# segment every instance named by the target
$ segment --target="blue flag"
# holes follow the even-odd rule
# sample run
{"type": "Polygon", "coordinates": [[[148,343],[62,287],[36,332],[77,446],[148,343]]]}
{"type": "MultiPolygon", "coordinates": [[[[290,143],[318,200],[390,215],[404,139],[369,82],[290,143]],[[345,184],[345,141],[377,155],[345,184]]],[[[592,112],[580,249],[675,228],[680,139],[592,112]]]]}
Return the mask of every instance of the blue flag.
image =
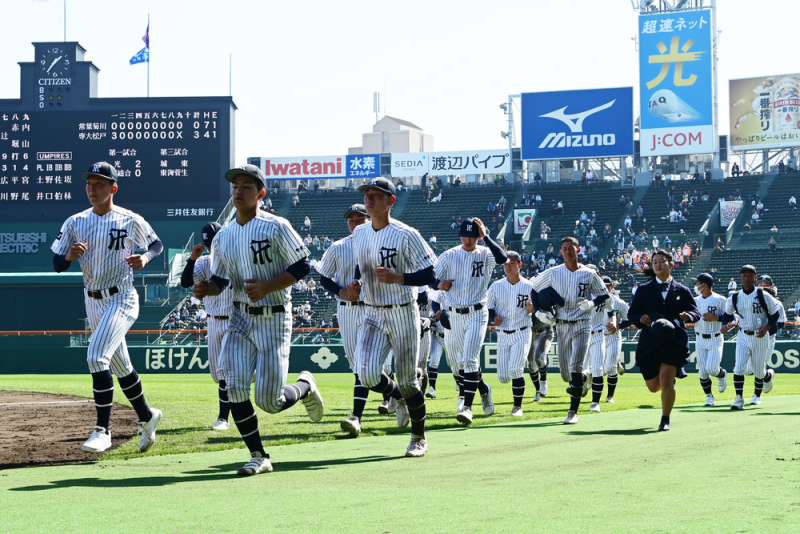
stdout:
{"type": "Polygon", "coordinates": [[[133,65],[139,63],[145,62],[149,62],[149,47],[145,47],[138,52],[130,59],[130,64],[133,65]]]}

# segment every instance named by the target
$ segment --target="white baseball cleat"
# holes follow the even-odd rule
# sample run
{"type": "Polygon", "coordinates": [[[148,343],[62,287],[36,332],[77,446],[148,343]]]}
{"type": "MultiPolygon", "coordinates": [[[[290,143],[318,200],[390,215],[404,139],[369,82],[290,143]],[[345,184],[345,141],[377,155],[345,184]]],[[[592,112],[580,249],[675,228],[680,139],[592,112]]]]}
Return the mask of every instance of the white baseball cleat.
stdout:
{"type": "Polygon", "coordinates": [[[459,396],[457,400],[457,412],[459,412],[463,409],[465,401],[465,397],[461,396],[459,396]]]}
{"type": "Polygon", "coordinates": [[[523,411],[522,407],[514,406],[510,414],[513,417],[520,417],[523,415],[523,411]]]}
{"type": "Polygon", "coordinates": [[[605,402],[613,404],[614,402],[615,404],[615,398],[612,396],[608,396],[605,402]]]}
{"type": "Polygon", "coordinates": [[[473,415],[471,409],[468,407],[463,407],[459,412],[457,416],[457,420],[461,423],[465,425],[470,425],[473,420],[473,415]]]}
{"type": "Polygon", "coordinates": [[[407,427],[410,421],[410,415],[406,403],[405,399],[401,399],[396,401],[396,419],[398,428],[402,429],[407,427]]]}
{"type": "Polygon", "coordinates": [[[253,452],[251,455],[251,459],[242,467],[237,470],[237,475],[242,476],[251,476],[259,474],[263,472],[272,472],[273,470],[269,456],[265,457],[261,456],[260,452],[253,452]]]}
{"type": "Polygon", "coordinates": [[[427,451],[428,447],[427,442],[424,438],[420,438],[412,437],[412,438],[406,452],[405,457],[420,457],[424,456],[427,451]]]}
{"type": "Polygon", "coordinates": [[[589,411],[592,412],[596,413],[600,413],[601,411],[599,403],[595,402],[592,402],[590,406],[590,407],[589,411]]]}
{"type": "Polygon", "coordinates": [[[101,453],[107,450],[111,447],[111,432],[102,427],[95,425],[93,432],[86,442],[81,446],[81,450],[85,452],[97,453],[101,453]]]}
{"type": "Polygon", "coordinates": [[[542,396],[540,391],[537,391],[533,400],[534,402],[538,402],[542,400],[543,397],[542,396]]]}
{"type": "Polygon", "coordinates": [[[298,381],[304,381],[310,385],[309,395],[301,400],[308,413],[309,418],[316,423],[321,420],[324,414],[324,404],[323,399],[318,389],[313,375],[307,371],[302,371],[298,377],[298,381]]]}
{"type": "Polygon", "coordinates": [[[389,401],[384,400],[378,407],[378,411],[380,415],[385,415],[389,414],[388,407],[389,401]]]}
{"type": "Polygon", "coordinates": [[[393,398],[390,398],[390,399],[387,406],[387,414],[396,414],[397,407],[397,403],[398,401],[393,398]]]}
{"type": "Polygon", "coordinates": [[[163,415],[159,409],[151,408],[151,413],[152,415],[150,421],[146,422],[138,421],[139,427],[139,433],[141,434],[140,445],[140,452],[146,452],[152,446],[156,439],[156,429],[163,415]]]}
{"type": "Polygon", "coordinates": [[[567,416],[563,422],[563,424],[575,424],[579,421],[578,420],[577,412],[569,410],[567,416]]]}
{"type": "Polygon", "coordinates": [[[715,406],[715,399],[713,395],[711,394],[707,394],[706,396],[706,400],[704,406],[708,407],[712,407],[715,406]]]}
{"type": "Polygon", "coordinates": [[[224,431],[229,430],[230,426],[230,425],[229,421],[225,419],[219,418],[212,426],[212,430],[217,431],[224,431]]]}
{"type": "Polygon", "coordinates": [[[761,404],[761,400],[760,397],[754,394],[751,399],[750,404],[751,405],[759,405],[761,404]]]}
{"type": "Polygon", "coordinates": [[[626,371],[624,365],[623,367],[622,363],[618,363],[618,375],[624,375],[626,371]]]}
{"type": "Polygon", "coordinates": [[[720,377],[717,377],[718,385],[718,389],[719,393],[722,393],[726,390],[727,386],[727,371],[724,376],[720,377]]]}
{"type": "Polygon", "coordinates": [[[436,399],[437,394],[435,388],[431,386],[428,390],[426,394],[426,397],[432,399],[436,399]]]}
{"type": "Polygon", "coordinates": [[[494,412],[494,405],[491,392],[491,385],[486,384],[488,390],[486,394],[481,395],[481,402],[483,410],[486,416],[491,416],[494,412]]]}
{"type": "Polygon", "coordinates": [[[774,385],[774,377],[775,373],[773,369],[768,369],[767,373],[770,377],[770,381],[764,381],[763,386],[763,393],[768,393],[773,389],[774,385]]]}
{"type": "Polygon", "coordinates": [[[544,380],[540,382],[540,389],[539,391],[543,397],[547,395],[548,391],[548,381],[544,380]]]}
{"type": "Polygon", "coordinates": [[[744,408],[744,401],[742,397],[743,396],[737,395],[732,405],[731,406],[731,410],[743,410],[744,408]]]}
{"type": "Polygon", "coordinates": [[[342,420],[340,424],[341,428],[349,433],[353,437],[357,437],[361,432],[360,420],[351,413],[346,419],[342,420]]]}

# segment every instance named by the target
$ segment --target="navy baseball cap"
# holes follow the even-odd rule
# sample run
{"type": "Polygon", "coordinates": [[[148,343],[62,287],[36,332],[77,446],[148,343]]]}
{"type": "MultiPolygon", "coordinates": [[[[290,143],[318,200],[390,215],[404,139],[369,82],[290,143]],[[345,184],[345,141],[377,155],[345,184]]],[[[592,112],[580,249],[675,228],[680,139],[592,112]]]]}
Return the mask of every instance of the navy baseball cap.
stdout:
{"type": "Polygon", "coordinates": [[[517,261],[518,263],[522,263],[522,260],[521,256],[518,252],[514,251],[508,251],[507,253],[508,259],[507,261],[512,259],[517,261]]]}
{"type": "Polygon", "coordinates": [[[772,285],[774,284],[772,279],[771,276],[767,275],[761,275],[758,279],[759,282],[765,281],[772,285]]]}
{"type": "Polygon", "coordinates": [[[614,283],[611,278],[607,276],[603,276],[602,279],[603,284],[606,285],[614,285],[614,283]]]}
{"type": "Polygon", "coordinates": [[[351,214],[357,213],[362,214],[368,216],[365,206],[362,204],[353,204],[346,212],[344,215],[345,219],[349,218],[351,214]]]}
{"type": "Polygon", "coordinates": [[[757,272],[755,267],[749,264],[745,264],[747,265],[742,266],[739,273],[752,272],[754,275],[758,273],[757,272]]]}
{"type": "Polygon", "coordinates": [[[696,280],[707,285],[712,288],[714,281],[714,280],[712,276],[710,274],[706,273],[700,273],[696,278],[696,280]]]}
{"type": "Polygon", "coordinates": [[[381,191],[392,195],[396,195],[396,190],[394,184],[389,180],[385,178],[380,177],[372,179],[358,188],[358,191],[363,193],[370,189],[376,189],[381,191]]]}
{"type": "Polygon", "coordinates": [[[87,178],[94,176],[104,178],[112,181],[116,183],[118,182],[118,175],[115,167],[105,161],[101,161],[93,164],[86,173],[81,174],[81,177],[89,179],[87,178]]]}
{"type": "Polygon", "coordinates": [[[206,247],[210,249],[215,236],[221,228],[221,225],[215,222],[209,222],[201,229],[202,240],[206,247]]]}
{"type": "Polygon", "coordinates": [[[236,168],[231,169],[225,173],[225,179],[232,183],[237,176],[242,175],[246,175],[251,177],[264,188],[266,187],[266,178],[264,174],[258,166],[250,164],[246,164],[236,168]]]}
{"type": "Polygon", "coordinates": [[[481,237],[478,229],[478,225],[475,221],[475,219],[470,217],[463,220],[459,232],[459,236],[464,237],[477,238],[481,237]]]}

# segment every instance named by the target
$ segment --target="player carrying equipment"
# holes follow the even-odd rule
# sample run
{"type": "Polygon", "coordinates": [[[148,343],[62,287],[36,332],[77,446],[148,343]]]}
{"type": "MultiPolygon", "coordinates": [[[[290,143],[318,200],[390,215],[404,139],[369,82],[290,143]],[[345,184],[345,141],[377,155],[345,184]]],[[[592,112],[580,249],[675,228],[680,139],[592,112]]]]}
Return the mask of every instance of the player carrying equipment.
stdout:
{"type": "Polygon", "coordinates": [[[620,358],[622,346],[622,329],[627,328],[631,324],[628,319],[629,306],[621,299],[613,293],[614,283],[610,277],[603,277],[602,279],[613,301],[612,305],[615,315],[617,325],[613,328],[609,328],[605,336],[605,350],[604,373],[608,375],[607,383],[608,387],[606,403],[615,403],[615,397],[614,397],[619,375],[624,374],[624,367],[621,365],[620,358]]]}
{"type": "MultiPolygon", "coordinates": [[[[599,403],[602,395],[604,384],[603,376],[611,372],[610,365],[606,365],[605,335],[616,331],[617,325],[613,297],[604,279],[603,284],[609,292],[609,298],[602,305],[595,308],[591,321],[591,333],[588,357],[590,361],[590,366],[592,378],[592,400],[589,411],[597,413],[601,411],[599,403]]],[[[612,372],[617,373],[616,363],[612,372]]]]}
{"type": "Polygon", "coordinates": [[[701,317],[694,325],[696,337],[696,358],[699,378],[701,386],[706,396],[705,406],[711,407],[715,406],[715,400],[711,390],[712,386],[711,375],[717,378],[719,393],[725,392],[727,385],[727,372],[720,366],[723,354],[723,337],[720,331],[722,325],[730,321],[731,317],[725,314],[726,304],[726,298],[713,292],[714,277],[706,273],[702,273],[696,277],[695,288],[695,302],[701,317]]]}

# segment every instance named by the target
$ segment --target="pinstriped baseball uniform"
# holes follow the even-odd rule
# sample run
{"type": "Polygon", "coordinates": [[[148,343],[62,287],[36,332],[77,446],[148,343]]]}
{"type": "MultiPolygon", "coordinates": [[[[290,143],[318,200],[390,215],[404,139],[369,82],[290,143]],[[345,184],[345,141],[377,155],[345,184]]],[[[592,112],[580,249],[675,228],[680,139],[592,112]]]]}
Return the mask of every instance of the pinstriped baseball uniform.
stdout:
{"type": "MultiPolygon", "coordinates": [[[[431,345],[429,359],[429,367],[436,369],[438,369],[444,346],[444,342],[445,330],[438,321],[432,323],[431,328],[431,345]]],[[[427,289],[429,302],[436,302],[443,306],[440,301],[442,298],[442,292],[438,290],[427,289]]]]}
{"type": "MultiPolygon", "coordinates": [[[[421,334],[420,344],[418,351],[419,355],[418,360],[418,368],[423,372],[421,373],[426,374],[431,350],[431,330],[429,329],[421,334]]],[[[430,318],[431,314],[430,300],[423,304],[418,304],[419,312],[421,318],[430,318]]],[[[424,287],[414,287],[415,293],[418,296],[424,293],[429,300],[428,290],[424,287]]]]}
{"type": "Polygon", "coordinates": [[[702,317],[695,324],[694,328],[696,336],[695,341],[697,366],[699,378],[705,380],[712,376],[717,376],[723,354],[723,337],[720,332],[722,325],[721,321],[706,321],[702,316],[706,313],[721,315],[725,313],[726,307],[726,298],[716,293],[712,293],[707,297],[695,296],[696,306],[702,317]]]}
{"type": "Polygon", "coordinates": [[[382,266],[398,273],[414,273],[434,265],[435,254],[416,230],[394,219],[390,219],[389,225],[376,231],[370,222],[359,226],[353,231],[353,250],[362,280],[361,296],[366,305],[364,324],[358,338],[355,361],[357,373],[363,385],[370,389],[381,382],[382,369],[390,350],[394,353],[397,380],[402,396],[408,398],[417,393],[420,386],[417,379],[418,356],[420,333],[419,311],[415,301],[415,292],[411,286],[380,283],[375,272],[376,267],[382,266]]]}
{"type": "MultiPolygon", "coordinates": [[[[316,266],[316,270],[323,276],[332,280],[338,285],[346,289],[355,278],[355,269],[356,263],[353,251],[353,237],[351,235],[336,241],[330,246],[316,266]]],[[[336,295],[339,325],[346,357],[352,370],[354,370],[354,357],[357,341],[357,337],[363,323],[365,312],[364,306],[356,303],[347,301],[336,295]]]]}
{"type": "MultiPolygon", "coordinates": [[[[605,334],[605,356],[603,368],[605,374],[611,376],[618,374],[618,368],[622,345],[622,331],[618,330],[613,334],[605,334]]],[[[628,312],[629,308],[628,304],[612,293],[610,300],[613,300],[612,306],[617,318],[617,326],[628,319],[628,312]]]]}
{"type": "MultiPolygon", "coordinates": [[[[778,312],[779,316],[778,322],[784,323],[788,321],[786,314],[785,308],[780,300],[775,299],[777,304],[779,308],[778,312]]],[[[774,350],[775,345],[777,337],[777,333],[770,336],[770,345],[768,350],[766,363],[768,363],[774,350]]]]}
{"type": "Polygon", "coordinates": [[[103,291],[103,299],[90,298],[84,290],[85,305],[90,326],[93,332],[88,349],[87,359],[90,371],[94,373],[110,369],[119,377],[125,377],[133,371],[125,341],[125,335],[137,318],[139,309],[138,295],[133,287],[133,270],[126,262],[126,258],[134,254],[135,247],[146,249],[159,238],[142,216],[115,205],[111,211],[101,216],[94,213],[91,208],[70,217],[66,220],[50,249],[57,255],[66,255],[74,243],[86,243],[87,252],[78,258],[87,291],[103,291]],[[110,295],[105,291],[115,287],[119,290],[116,294],[110,295]]]}
{"type": "Polygon", "coordinates": [[[550,351],[554,337],[554,331],[552,326],[543,323],[534,316],[532,318],[532,334],[531,345],[528,354],[528,367],[531,372],[536,368],[540,369],[546,369],[548,365],[548,355],[550,351]]]}
{"type": "Polygon", "coordinates": [[[281,274],[291,265],[308,256],[309,252],[295,231],[285,219],[259,211],[255,218],[242,225],[234,221],[220,230],[212,243],[212,271],[214,275],[230,281],[234,304],[228,331],[222,350],[230,401],[236,403],[249,401],[251,381],[255,370],[255,401],[258,406],[269,413],[280,412],[286,401],[283,391],[288,374],[291,331],[291,287],[269,293],[262,300],[252,303],[245,290],[244,280],[251,279],[269,280],[281,274]],[[245,304],[270,310],[262,315],[250,315],[242,309],[245,304]],[[283,306],[283,311],[275,310],[274,306],[283,306]]]}
{"type": "Polygon", "coordinates": [[[530,348],[531,338],[531,315],[525,307],[530,295],[532,287],[531,281],[521,276],[517,284],[511,284],[506,277],[494,283],[488,289],[487,308],[495,310],[496,314],[502,318],[501,325],[496,327],[497,339],[497,376],[499,381],[504,384],[524,376],[525,361],[530,348]]]}
{"type": "Polygon", "coordinates": [[[610,320],[609,315],[614,311],[612,298],[608,298],[603,305],[595,309],[592,316],[591,324],[590,345],[589,344],[588,358],[593,377],[601,377],[605,374],[605,341],[606,325],[610,320]]]}
{"type": "MultiPolygon", "coordinates": [[[[763,379],[766,374],[766,367],[770,345],[769,334],[760,339],[755,336],[755,331],[762,326],[766,325],[768,320],[767,316],[773,314],[778,311],[778,305],[775,299],[764,291],[763,296],[768,310],[763,310],[757,296],[758,289],[754,289],[749,295],[745,294],[743,289],[738,291],[737,303],[740,331],[737,337],[734,375],[744,375],[749,360],[756,378],[763,379]]],[[[729,296],[726,301],[725,312],[732,315],[735,313],[732,296],[729,296]]]]}
{"type": "Polygon", "coordinates": [[[594,271],[580,264],[575,272],[568,270],[564,264],[546,270],[533,279],[533,289],[539,292],[548,287],[552,287],[565,301],[565,305],[557,309],[556,314],[557,323],[559,367],[564,382],[569,382],[573,373],[583,373],[583,364],[588,350],[591,330],[590,320],[594,310],[580,311],[579,304],[584,300],[591,299],[608,293],[601,280],[594,271]]]}
{"type": "MultiPolygon", "coordinates": [[[[207,295],[203,300],[208,319],[207,323],[208,337],[208,353],[209,369],[213,379],[217,384],[221,380],[225,380],[224,365],[222,358],[221,351],[224,337],[228,330],[229,320],[233,310],[232,297],[232,292],[228,286],[220,295],[207,295]]],[[[194,282],[208,281],[212,277],[210,256],[201,256],[195,262],[193,277],[194,282]]]]}
{"type": "Polygon", "coordinates": [[[450,317],[451,333],[445,337],[447,351],[456,357],[458,368],[466,373],[480,372],[480,353],[486,333],[488,317],[488,308],[486,307],[487,291],[496,262],[489,248],[484,246],[476,246],[473,251],[467,251],[460,245],[443,252],[434,268],[438,280],[453,279],[452,287],[447,293],[447,303],[450,317]],[[480,309],[476,310],[476,305],[480,305],[480,309]]]}

